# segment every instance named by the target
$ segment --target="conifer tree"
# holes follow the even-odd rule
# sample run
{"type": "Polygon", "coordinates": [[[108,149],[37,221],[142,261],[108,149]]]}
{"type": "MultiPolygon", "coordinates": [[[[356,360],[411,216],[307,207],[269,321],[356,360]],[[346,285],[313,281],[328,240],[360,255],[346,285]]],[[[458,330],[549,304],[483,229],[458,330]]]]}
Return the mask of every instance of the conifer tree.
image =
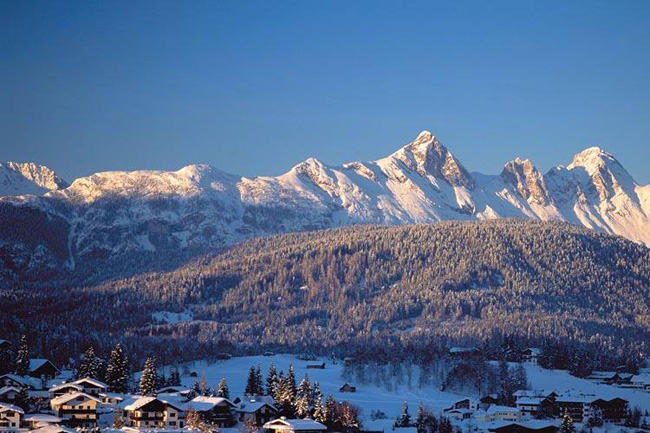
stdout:
{"type": "Polygon", "coordinates": [[[83,378],[90,377],[97,378],[97,366],[98,368],[97,360],[95,356],[93,347],[89,347],[85,352],[77,370],[77,378],[83,378]]]}
{"type": "Polygon", "coordinates": [[[314,396],[313,394],[314,402],[314,409],[313,416],[314,420],[323,424],[327,421],[327,417],[326,410],[323,404],[323,396],[318,384],[318,382],[315,382],[314,387],[314,396]]]}
{"type": "Polygon", "coordinates": [[[179,386],[181,385],[181,381],[180,374],[177,368],[175,368],[170,372],[170,377],[168,382],[170,386],[179,386]]]}
{"type": "Polygon", "coordinates": [[[225,377],[220,380],[220,381],[218,385],[217,396],[227,399],[230,399],[230,394],[228,386],[225,377]]]}
{"type": "Polygon", "coordinates": [[[289,366],[287,378],[288,385],[290,388],[292,393],[295,397],[297,391],[296,382],[295,369],[292,363],[289,366]]]}
{"type": "Polygon", "coordinates": [[[563,418],[561,429],[561,433],[574,433],[575,429],[572,418],[566,412],[563,418]]]}
{"type": "Polygon", "coordinates": [[[408,403],[404,400],[403,406],[403,410],[401,415],[397,420],[395,424],[396,427],[410,427],[411,425],[411,421],[409,412],[408,403]]]}
{"type": "Polygon", "coordinates": [[[425,427],[427,419],[426,412],[422,403],[421,401],[418,406],[417,416],[415,424],[419,432],[425,431],[425,427]]]}
{"type": "Polygon", "coordinates": [[[23,409],[26,413],[29,409],[29,400],[28,391],[26,386],[22,386],[16,396],[14,400],[14,404],[19,407],[23,409]]]}
{"type": "Polygon", "coordinates": [[[16,356],[16,374],[21,376],[25,376],[29,374],[29,369],[30,365],[29,358],[29,350],[26,337],[25,335],[22,335],[17,349],[16,356]]]}
{"type": "Polygon", "coordinates": [[[259,364],[258,365],[255,370],[255,390],[256,390],[255,394],[258,395],[264,395],[263,377],[261,372],[261,368],[259,364]]]}
{"type": "Polygon", "coordinates": [[[276,403],[279,409],[282,416],[289,418],[293,418],[295,415],[295,397],[290,386],[288,379],[282,377],[279,382],[278,388],[276,392],[276,403]]]}
{"type": "Polygon", "coordinates": [[[142,374],[140,378],[139,385],[140,393],[145,396],[154,396],[156,392],[157,374],[155,363],[155,357],[151,356],[146,360],[142,374]]]}
{"type": "Polygon", "coordinates": [[[330,429],[333,428],[336,422],[336,403],[332,394],[329,394],[325,405],[325,425],[329,427],[330,429]]]}
{"type": "Polygon", "coordinates": [[[122,345],[118,343],[111,353],[109,363],[106,372],[106,380],[110,390],[114,392],[123,393],[127,392],[128,388],[129,368],[128,359],[126,356],[122,345]]]}
{"type": "Polygon", "coordinates": [[[312,405],[312,392],[310,384],[308,375],[306,374],[302,380],[296,392],[296,399],[305,398],[308,405],[312,405]]]}
{"type": "Polygon", "coordinates": [[[275,399],[275,395],[278,384],[278,375],[276,367],[274,363],[272,363],[269,368],[266,381],[266,394],[271,396],[275,399]]]}
{"type": "Polygon", "coordinates": [[[245,388],[245,395],[249,396],[256,395],[257,393],[257,380],[256,376],[257,376],[256,370],[254,366],[251,366],[249,372],[245,388]]]}

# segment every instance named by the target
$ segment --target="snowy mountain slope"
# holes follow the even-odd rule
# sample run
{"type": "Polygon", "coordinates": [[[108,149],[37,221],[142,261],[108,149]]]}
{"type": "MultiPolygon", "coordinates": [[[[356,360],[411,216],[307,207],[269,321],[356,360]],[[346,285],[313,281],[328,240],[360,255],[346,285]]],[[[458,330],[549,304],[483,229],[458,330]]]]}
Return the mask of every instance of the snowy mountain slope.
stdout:
{"type": "Polygon", "coordinates": [[[49,191],[62,189],[68,187],[67,183],[57,176],[56,173],[47,167],[32,163],[0,162],[0,196],[37,195],[41,195],[49,191]]]}
{"type": "Polygon", "coordinates": [[[191,165],[174,172],[162,171],[104,172],[77,179],[67,187],[51,170],[32,164],[1,164],[7,182],[1,191],[4,196],[31,193],[35,196],[0,197],[0,206],[33,208],[69,222],[67,265],[74,266],[85,258],[105,258],[128,252],[194,250],[204,251],[255,236],[367,223],[390,224],[425,223],[446,220],[478,220],[512,217],[567,221],[650,245],[650,186],[639,186],[613,156],[599,148],[589,148],[575,156],[567,167],[557,167],[542,175],[529,160],[518,158],[506,164],[499,176],[470,173],[429,131],[423,131],[412,141],[389,156],[373,161],[348,163],[338,167],[329,166],[314,158],[309,158],[281,176],[249,178],[228,174],[207,165],[191,165]]]}

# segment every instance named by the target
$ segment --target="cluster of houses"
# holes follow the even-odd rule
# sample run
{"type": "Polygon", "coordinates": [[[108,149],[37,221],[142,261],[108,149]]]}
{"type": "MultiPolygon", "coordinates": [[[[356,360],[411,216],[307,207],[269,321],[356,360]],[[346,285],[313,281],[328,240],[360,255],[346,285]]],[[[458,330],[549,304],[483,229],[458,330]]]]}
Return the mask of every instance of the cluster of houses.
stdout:
{"type": "MultiPolygon", "coordinates": [[[[68,372],[62,373],[48,360],[31,360],[29,377],[7,374],[0,376],[0,433],[11,433],[35,432],[40,433],[73,433],[80,429],[90,429],[100,426],[100,416],[108,417],[103,424],[110,424],[117,414],[125,427],[147,430],[179,430],[187,427],[186,414],[191,410],[195,411],[207,425],[218,427],[231,427],[239,422],[263,427],[267,432],[290,433],[315,433],[328,429],[324,425],[312,420],[292,420],[279,417],[272,396],[229,400],[221,397],[207,396],[195,396],[192,390],[181,387],[170,386],[160,389],[155,396],[146,396],[112,393],[108,391],[108,385],[99,380],[90,377],[72,380],[68,372]],[[14,403],[21,388],[27,388],[30,399],[41,399],[45,404],[40,413],[28,414],[14,403]]],[[[344,389],[348,392],[354,392],[354,388],[347,384],[344,389]]]]}
{"type": "MultiPolygon", "coordinates": [[[[266,433],[319,433],[328,429],[324,425],[310,419],[296,420],[281,418],[271,396],[232,399],[210,396],[196,396],[195,391],[179,386],[168,386],[158,390],[155,396],[128,395],[109,392],[107,384],[91,377],[73,380],[71,371],[61,372],[47,359],[31,359],[28,377],[11,374],[0,375],[0,433],[22,433],[27,431],[41,433],[74,433],[78,429],[88,429],[110,424],[118,417],[124,427],[143,430],[178,430],[187,428],[187,414],[194,410],[209,426],[231,427],[238,423],[252,424],[264,429],[266,433]],[[32,401],[42,401],[37,413],[27,413],[16,404],[20,391],[26,388],[32,401]]],[[[560,417],[568,413],[575,422],[586,422],[597,415],[601,423],[622,423],[628,412],[628,402],[623,399],[592,395],[523,390],[514,393],[516,406],[502,406],[496,395],[488,395],[478,400],[466,398],[456,402],[444,411],[444,415],[460,422],[467,421],[481,426],[482,431],[497,433],[554,433],[558,430],[560,417]]],[[[595,372],[589,379],[599,383],[617,386],[628,385],[642,390],[634,376],[617,373],[595,372]]],[[[538,363],[539,350],[527,349],[523,354],[524,362],[538,363]]],[[[354,393],[356,388],[346,382],[338,391],[354,393]]],[[[459,356],[465,356],[472,349],[465,349],[452,352],[459,356]]],[[[321,369],[325,364],[309,364],[308,368],[321,369]]]]}
{"type": "Polygon", "coordinates": [[[514,432],[557,432],[560,420],[567,413],[574,422],[582,423],[586,422],[597,415],[600,423],[619,423],[623,422],[628,412],[628,402],[620,398],[608,398],[600,396],[575,393],[559,394],[553,391],[519,390],[514,393],[516,400],[516,406],[503,406],[498,404],[498,399],[496,395],[488,395],[478,400],[467,398],[458,401],[444,411],[446,416],[459,421],[470,420],[480,426],[486,431],[492,431],[501,433],[514,432]]]}

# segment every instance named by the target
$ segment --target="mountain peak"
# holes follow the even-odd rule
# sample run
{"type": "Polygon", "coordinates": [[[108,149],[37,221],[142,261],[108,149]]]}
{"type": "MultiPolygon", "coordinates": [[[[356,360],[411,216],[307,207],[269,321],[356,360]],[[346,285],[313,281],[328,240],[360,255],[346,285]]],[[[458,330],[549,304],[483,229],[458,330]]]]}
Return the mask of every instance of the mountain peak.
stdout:
{"type": "Polygon", "coordinates": [[[522,197],[537,204],[546,205],[551,202],[543,175],[538,170],[529,159],[523,159],[518,157],[513,160],[505,164],[500,176],[504,181],[512,185],[522,197]]]}
{"type": "Polygon", "coordinates": [[[433,176],[437,178],[443,179],[453,186],[462,186],[472,189],[474,186],[474,181],[471,176],[466,170],[447,148],[441,144],[437,138],[428,130],[424,130],[417,135],[416,139],[406,145],[392,155],[392,157],[400,161],[410,169],[415,171],[424,176],[433,176]]]}
{"type": "Polygon", "coordinates": [[[0,189],[1,195],[22,195],[26,194],[41,195],[49,191],[53,191],[63,189],[69,185],[52,170],[45,166],[30,162],[22,163],[10,162],[0,162],[0,189]]]}
{"type": "Polygon", "coordinates": [[[584,167],[590,174],[595,170],[611,163],[620,165],[614,156],[610,153],[597,146],[593,146],[582,151],[575,155],[571,163],[567,168],[571,169],[575,167],[584,167]]]}

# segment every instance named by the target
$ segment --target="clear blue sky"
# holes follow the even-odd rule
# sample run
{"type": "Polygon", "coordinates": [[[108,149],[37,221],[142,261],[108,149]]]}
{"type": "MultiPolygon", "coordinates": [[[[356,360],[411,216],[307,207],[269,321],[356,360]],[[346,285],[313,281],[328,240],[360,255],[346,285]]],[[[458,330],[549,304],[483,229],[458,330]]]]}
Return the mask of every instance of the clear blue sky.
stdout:
{"type": "Polygon", "coordinates": [[[505,162],[517,156],[529,157],[541,169],[569,162],[574,153],[596,144],[614,153],[639,183],[650,182],[650,1],[408,1],[150,1],[4,1],[0,2],[0,160],[35,161],[52,167],[68,179],[102,170],[148,168],[175,169],[194,162],[209,163],[232,173],[277,175],[311,155],[331,164],[384,157],[413,138],[422,128],[432,130],[469,170],[497,174],[505,162]]]}

